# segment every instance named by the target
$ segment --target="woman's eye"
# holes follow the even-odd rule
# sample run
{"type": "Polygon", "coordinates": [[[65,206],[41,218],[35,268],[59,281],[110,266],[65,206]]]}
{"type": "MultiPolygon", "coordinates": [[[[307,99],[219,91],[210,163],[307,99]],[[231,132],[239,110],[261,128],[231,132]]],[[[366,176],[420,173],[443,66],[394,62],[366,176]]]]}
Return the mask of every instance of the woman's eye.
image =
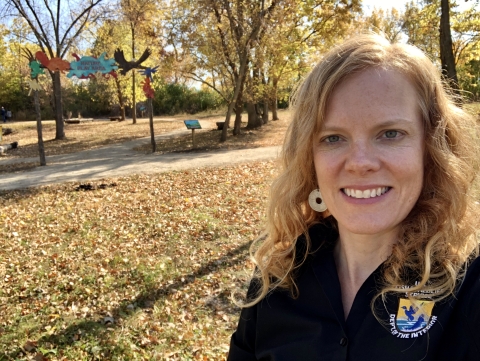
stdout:
{"type": "Polygon", "coordinates": [[[334,143],[339,141],[340,139],[341,138],[337,135],[332,135],[325,138],[325,140],[326,142],[330,143],[334,143]]]}
{"type": "Polygon", "coordinates": [[[386,138],[395,138],[397,137],[399,132],[395,130],[389,130],[384,133],[386,138]]]}

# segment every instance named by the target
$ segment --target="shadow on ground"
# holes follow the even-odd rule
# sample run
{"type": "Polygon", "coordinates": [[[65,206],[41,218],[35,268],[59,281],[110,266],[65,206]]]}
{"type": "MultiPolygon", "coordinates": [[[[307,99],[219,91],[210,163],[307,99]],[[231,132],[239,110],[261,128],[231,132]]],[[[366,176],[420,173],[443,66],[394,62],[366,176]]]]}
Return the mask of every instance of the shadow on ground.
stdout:
{"type": "MultiPolygon", "coordinates": [[[[165,300],[168,295],[192,283],[198,278],[208,275],[209,273],[228,268],[244,261],[251,242],[248,242],[224,254],[223,256],[202,264],[196,272],[188,274],[183,274],[175,278],[172,283],[163,288],[152,288],[148,289],[134,300],[129,300],[127,304],[134,304],[141,309],[151,309],[156,302],[165,300]]],[[[75,337],[80,331],[83,339],[94,337],[106,351],[112,346],[111,333],[108,329],[120,327],[115,323],[104,324],[101,320],[89,318],[76,323],[59,332],[41,338],[36,342],[40,345],[50,344],[57,352],[77,342],[75,337]]],[[[232,305],[226,294],[219,294],[216,300],[204,307],[214,307],[219,304],[225,304],[224,310],[230,310],[229,314],[236,314],[240,311],[237,307],[232,305]]],[[[122,317],[124,320],[136,313],[128,310],[126,303],[112,311],[113,318],[122,317]]],[[[0,356],[0,360],[10,360],[20,356],[24,352],[19,349],[5,356],[0,356]]]]}

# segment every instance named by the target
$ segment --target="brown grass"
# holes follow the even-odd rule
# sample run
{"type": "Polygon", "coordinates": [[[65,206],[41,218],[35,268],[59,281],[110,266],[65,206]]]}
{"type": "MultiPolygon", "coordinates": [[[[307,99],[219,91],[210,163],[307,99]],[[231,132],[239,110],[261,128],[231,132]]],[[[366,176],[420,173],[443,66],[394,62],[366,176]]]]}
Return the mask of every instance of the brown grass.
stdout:
{"type": "MultiPolygon", "coordinates": [[[[157,152],[162,153],[222,149],[235,149],[261,147],[281,145],[287,128],[291,120],[290,111],[279,111],[280,120],[270,121],[259,129],[246,129],[246,123],[242,123],[241,135],[233,136],[231,128],[226,142],[220,143],[221,131],[217,130],[216,122],[221,122],[225,121],[224,114],[192,116],[183,115],[167,118],[157,117],[154,121],[154,130],[156,136],[176,130],[185,130],[184,119],[191,118],[199,119],[203,129],[195,131],[196,146],[194,150],[191,133],[175,136],[166,140],[157,141],[157,152]]],[[[42,121],[42,127],[46,156],[66,154],[103,147],[104,146],[150,136],[149,123],[148,119],[137,119],[137,124],[132,124],[131,119],[123,122],[100,120],[78,124],[65,124],[66,140],[55,140],[55,121],[42,121]]],[[[3,137],[1,144],[11,143],[16,141],[20,144],[17,149],[10,150],[1,158],[6,159],[18,159],[19,162],[7,164],[0,164],[0,174],[25,171],[39,166],[39,161],[21,161],[22,159],[38,157],[38,142],[36,126],[36,122],[18,122],[14,123],[8,123],[3,127],[13,129],[14,133],[3,137]]],[[[151,150],[150,141],[133,150],[150,154],[151,150]]],[[[233,128],[233,116],[230,124],[233,128]]]]}
{"type": "MultiPolygon", "coordinates": [[[[132,124],[132,120],[127,120],[123,122],[113,122],[106,120],[100,120],[78,124],[65,124],[65,134],[67,138],[64,140],[55,140],[55,125],[54,121],[42,121],[42,130],[46,156],[72,153],[90,149],[98,148],[106,145],[124,142],[129,140],[150,136],[148,119],[137,119],[137,124],[132,124]]],[[[9,143],[17,141],[19,144],[18,148],[7,152],[6,158],[19,158],[38,157],[38,139],[36,127],[36,122],[18,122],[14,123],[7,123],[4,127],[12,128],[14,133],[3,137],[2,143],[9,143]]],[[[156,119],[154,121],[156,135],[185,127],[180,119],[173,118],[167,121],[156,119]]]]}
{"type": "MultiPolygon", "coordinates": [[[[148,119],[137,119],[137,124],[132,124],[131,119],[121,122],[113,122],[106,120],[99,120],[77,124],[65,124],[66,140],[55,140],[55,121],[42,121],[43,138],[46,156],[72,153],[102,147],[108,145],[150,136],[149,123],[148,119]]],[[[253,130],[245,129],[246,123],[242,123],[242,134],[234,137],[230,128],[229,131],[229,139],[224,143],[219,143],[220,131],[216,130],[216,122],[224,121],[224,114],[206,115],[197,116],[181,115],[173,117],[158,117],[154,119],[154,130],[156,136],[176,130],[185,129],[183,119],[194,118],[199,119],[203,129],[196,131],[196,138],[197,148],[202,149],[261,147],[281,144],[287,127],[290,121],[290,112],[280,110],[279,115],[281,119],[277,121],[271,121],[263,127],[253,130]]],[[[2,144],[11,143],[17,141],[19,144],[17,149],[9,150],[2,158],[7,159],[38,157],[38,138],[35,122],[17,122],[4,124],[4,128],[13,128],[13,134],[3,136],[2,144]]],[[[158,142],[157,146],[158,152],[188,151],[192,149],[192,140],[191,135],[185,135],[168,141],[158,142]]],[[[151,148],[150,144],[146,142],[146,146],[136,149],[140,151],[150,152],[151,148]]],[[[233,116],[230,123],[233,127],[233,116]]]]}
{"type": "MultiPolygon", "coordinates": [[[[193,149],[192,135],[188,134],[175,137],[176,138],[161,141],[157,141],[157,152],[163,153],[174,152],[183,152],[203,150],[226,149],[236,149],[262,147],[281,145],[285,135],[286,130],[291,120],[290,112],[286,111],[279,111],[279,120],[275,121],[271,121],[259,128],[255,129],[246,129],[246,122],[242,122],[241,134],[233,137],[233,117],[231,121],[231,127],[228,131],[227,141],[220,143],[219,140],[222,132],[215,127],[195,131],[195,139],[196,145],[193,149]]],[[[151,144],[146,144],[133,149],[147,153],[151,152],[151,144]]],[[[224,117],[215,121],[224,121],[224,117]]],[[[200,120],[203,128],[203,121],[200,120]]],[[[211,118],[209,122],[213,123],[211,118]]]]}
{"type": "Polygon", "coordinates": [[[14,163],[2,165],[0,165],[0,174],[5,173],[12,173],[21,172],[40,166],[40,161],[35,161],[37,162],[26,162],[14,163]]]}

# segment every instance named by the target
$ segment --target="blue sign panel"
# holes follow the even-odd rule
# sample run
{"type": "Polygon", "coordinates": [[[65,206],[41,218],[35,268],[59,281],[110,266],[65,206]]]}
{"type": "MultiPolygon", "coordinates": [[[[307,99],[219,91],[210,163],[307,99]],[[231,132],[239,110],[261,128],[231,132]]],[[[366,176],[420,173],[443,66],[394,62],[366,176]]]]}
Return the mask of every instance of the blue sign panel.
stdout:
{"type": "Polygon", "coordinates": [[[187,129],[202,129],[200,124],[198,120],[184,120],[185,126],[186,124],[187,129]]]}

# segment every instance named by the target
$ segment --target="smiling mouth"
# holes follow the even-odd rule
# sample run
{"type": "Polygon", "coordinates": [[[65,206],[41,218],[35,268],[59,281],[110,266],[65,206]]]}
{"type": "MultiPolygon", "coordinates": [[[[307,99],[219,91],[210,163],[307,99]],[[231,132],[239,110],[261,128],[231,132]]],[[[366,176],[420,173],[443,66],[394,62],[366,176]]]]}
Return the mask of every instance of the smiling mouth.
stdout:
{"type": "Polygon", "coordinates": [[[380,187],[371,189],[363,190],[358,190],[347,188],[343,188],[342,191],[345,194],[350,197],[359,199],[366,198],[371,198],[378,197],[384,194],[389,191],[392,187],[380,187]]]}

